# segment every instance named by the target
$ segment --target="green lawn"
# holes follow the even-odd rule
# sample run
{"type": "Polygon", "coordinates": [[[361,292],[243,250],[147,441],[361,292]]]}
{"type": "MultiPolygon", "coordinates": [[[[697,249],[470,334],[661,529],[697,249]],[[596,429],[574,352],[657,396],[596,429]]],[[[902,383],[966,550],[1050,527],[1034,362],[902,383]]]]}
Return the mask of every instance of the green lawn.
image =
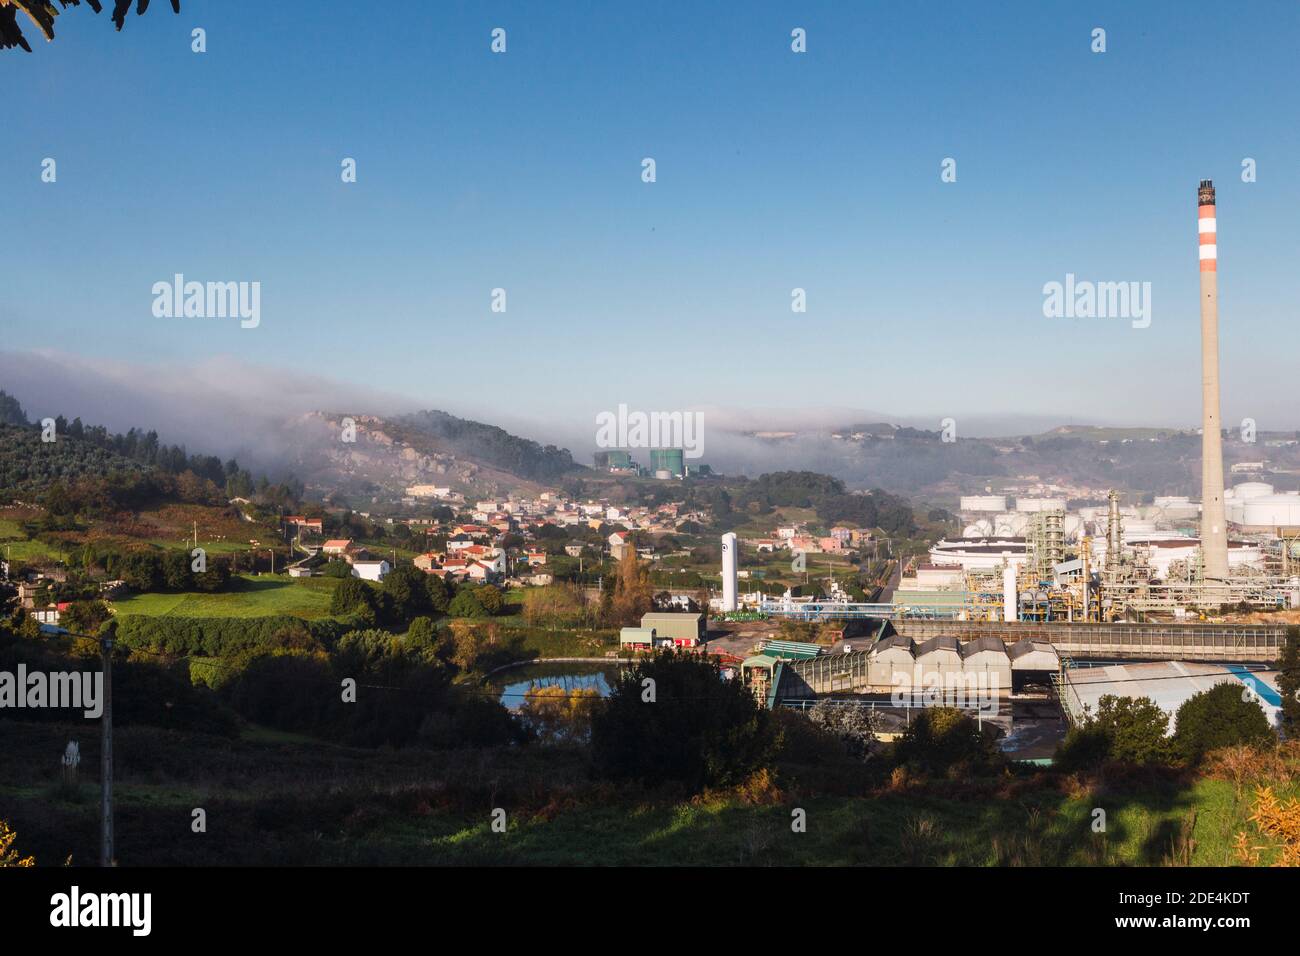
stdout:
{"type": "Polygon", "coordinates": [[[231,591],[213,594],[194,592],[137,594],[114,601],[113,606],[119,614],[137,614],[149,616],[209,617],[253,617],[282,614],[312,619],[328,616],[330,599],[338,580],[330,578],[290,578],[280,575],[268,576],[239,575],[232,579],[231,591]]]}

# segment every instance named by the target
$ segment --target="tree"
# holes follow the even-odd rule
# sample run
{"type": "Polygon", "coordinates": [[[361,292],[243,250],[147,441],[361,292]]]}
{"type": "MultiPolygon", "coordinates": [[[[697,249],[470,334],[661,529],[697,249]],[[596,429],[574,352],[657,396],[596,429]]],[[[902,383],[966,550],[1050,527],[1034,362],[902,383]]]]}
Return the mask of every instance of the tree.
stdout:
{"type": "Polygon", "coordinates": [[[1292,626],[1287,628],[1284,646],[1278,662],[1279,675],[1278,684],[1282,702],[1282,728],[1289,740],[1300,739],[1300,626],[1292,626]]]}
{"type": "Polygon", "coordinates": [[[1212,749],[1243,744],[1256,746],[1271,743],[1274,739],[1268,720],[1260,706],[1244,692],[1241,684],[1234,681],[1221,684],[1191,697],[1180,706],[1176,715],[1174,741],[1178,752],[1188,760],[1197,761],[1212,749]]]}
{"type": "Polygon", "coordinates": [[[359,578],[350,577],[341,581],[335,589],[331,598],[330,613],[336,616],[351,614],[357,614],[372,622],[378,618],[378,610],[375,595],[370,586],[359,578]]]}
{"type": "Polygon", "coordinates": [[[339,560],[327,562],[321,570],[320,575],[323,577],[345,579],[352,577],[351,570],[351,566],[345,561],[339,560]]]}
{"type": "Polygon", "coordinates": [[[665,651],[641,659],[622,674],[608,699],[594,717],[592,727],[592,754],[597,773],[610,779],[631,780],[651,785],[664,781],[677,781],[694,793],[707,787],[739,784],[758,770],[770,767],[779,745],[779,735],[772,714],[758,704],[751,692],[738,680],[724,680],[717,662],[688,652],[665,651]]]}
{"type": "Polygon", "coordinates": [[[876,741],[875,732],[878,722],[876,711],[863,707],[838,705],[826,698],[817,702],[808,713],[809,720],[823,731],[839,739],[851,756],[866,758],[870,754],[871,746],[876,741]]]}
{"type": "Polygon", "coordinates": [[[590,736],[592,718],[601,698],[597,690],[590,688],[578,688],[569,690],[557,684],[543,686],[533,683],[525,694],[521,709],[521,715],[540,740],[547,743],[582,742],[590,736]]]}
{"type": "Polygon", "coordinates": [[[60,615],[60,624],[71,632],[79,634],[94,634],[100,626],[112,616],[106,603],[101,600],[74,601],[60,615]]]}
{"type": "Polygon", "coordinates": [[[474,595],[489,615],[494,616],[500,615],[504,608],[504,598],[500,590],[491,585],[483,585],[474,589],[474,595]]]}
{"type": "MultiPolygon", "coordinates": [[[[0,49],[19,47],[30,53],[31,48],[16,19],[17,12],[22,11],[37,26],[48,41],[54,40],[54,18],[62,11],[54,6],[53,0],[0,0],[0,49]]],[[[123,28],[126,16],[131,6],[131,0],[115,0],[111,19],[119,32],[123,28]]],[[[137,15],[143,14],[149,6],[149,0],[137,0],[136,9],[137,15]]],[[[97,15],[102,9],[101,0],[86,0],[88,4],[97,15]]],[[[59,0],[61,6],[80,6],[80,0],[59,0]]],[[[180,0],[171,0],[171,5],[175,13],[180,13],[180,0]]]]}
{"type": "Polygon", "coordinates": [[[451,601],[447,611],[452,618],[485,618],[490,616],[487,610],[480,601],[476,589],[462,588],[451,601]]]}
{"type": "Polygon", "coordinates": [[[10,827],[7,821],[0,820],[0,867],[19,867],[26,868],[35,866],[35,861],[33,857],[20,857],[17,851],[12,848],[17,839],[17,835],[10,827]]]}
{"type": "Polygon", "coordinates": [[[420,654],[427,657],[435,657],[438,646],[438,631],[431,617],[421,616],[412,620],[403,639],[402,644],[406,651],[420,654]]]}
{"type": "Polygon", "coordinates": [[[1090,720],[1109,741],[1108,752],[1110,759],[1135,764],[1168,763],[1172,755],[1172,745],[1166,734],[1169,722],[1169,716],[1149,698],[1120,697],[1105,694],[1099,701],[1097,714],[1090,720]]]}
{"type": "Polygon", "coordinates": [[[495,623],[482,623],[465,619],[458,619],[451,622],[447,632],[447,645],[443,656],[463,672],[474,670],[482,658],[495,648],[497,643],[497,632],[495,623]]]}
{"type": "Polygon", "coordinates": [[[653,607],[653,591],[648,572],[641,564],[634,548],[625,547],[623,556],[620,561],[611,606],[612,623],[633,626],[639,624],[641,617],[653,607]]]}
{"type": "Polygon", "coordinates": [[[404,619],[426,612],[430,609],[429,591],[425,582],[426,573],[413,565],[403,564],[393,569],[384,579],[382,587],[392,598],[395,612],[404,619]]]}
{"type": "Polygon", "coordinates": [[[429,606],[432,610],[442,613],[447,613],[451,600],[451,590],[446,582],[439,576],[432,574],[427,574],[424,583],[428,597],[429,606]]]}
{"type": "Polygon", "coordinates": [[[921,770],[945,772],[957,768],[972,770],[987,769],[1000,762],[1000,753],[995,743],[996,731],[991,727],[981,727],[976,720],[957,708],[935,707],[922,709],[896,744],[895,757],[900,764],[913,766],[921,770]]]}

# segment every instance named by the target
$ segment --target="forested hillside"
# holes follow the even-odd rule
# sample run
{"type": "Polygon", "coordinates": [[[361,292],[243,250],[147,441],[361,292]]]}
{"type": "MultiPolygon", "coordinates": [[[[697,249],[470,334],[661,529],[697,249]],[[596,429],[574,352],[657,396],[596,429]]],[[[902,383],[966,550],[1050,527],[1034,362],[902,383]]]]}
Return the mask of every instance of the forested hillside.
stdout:
{"type": "Polygon", "coordinates": [[[399,440],[418,445],[420,436],[437,440],[441,450],[459,457],[471,459],[532,481],[554,481],[570,473],[586,470],[575,462],[569,451],[516,436],[498,427],[456,417],[438,410],[428,410],[391,419],[387,429],[399,440]]]}

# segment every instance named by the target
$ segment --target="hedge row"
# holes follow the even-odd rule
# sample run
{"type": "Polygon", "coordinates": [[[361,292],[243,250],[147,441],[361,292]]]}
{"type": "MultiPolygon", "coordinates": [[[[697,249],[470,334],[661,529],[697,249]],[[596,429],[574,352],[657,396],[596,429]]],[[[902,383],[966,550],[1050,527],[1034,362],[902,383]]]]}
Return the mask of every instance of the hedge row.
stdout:
{"type": "Polygon", "coordinates": [[[364,625],[353,618],[330,618],[308,621],[288,615],[278,615],[247,618],[213,617],[160,617],[127,614],[118,616],[118,641],[127,648],[180,656],[225,657],[250,649],[273,648],[281,645],[280,635],[287,630],[301,633],[304,628],[326,648],[332,648],[343,633],[364,625]]]}

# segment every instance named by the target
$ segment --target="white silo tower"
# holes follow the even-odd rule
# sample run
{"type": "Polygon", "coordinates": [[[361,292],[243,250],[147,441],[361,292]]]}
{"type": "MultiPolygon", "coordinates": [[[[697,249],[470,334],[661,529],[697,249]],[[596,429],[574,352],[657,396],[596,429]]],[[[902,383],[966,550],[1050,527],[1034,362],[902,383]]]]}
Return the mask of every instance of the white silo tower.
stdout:
{"type": "Polygon", "coordinates": [[[732,532],[728,532],[721,537],[722,568],[722,585],[723,593],[722,610],[727,613],[738,609],[737,569],[738,563],[738,540],[736,534],[732,532]]]}

